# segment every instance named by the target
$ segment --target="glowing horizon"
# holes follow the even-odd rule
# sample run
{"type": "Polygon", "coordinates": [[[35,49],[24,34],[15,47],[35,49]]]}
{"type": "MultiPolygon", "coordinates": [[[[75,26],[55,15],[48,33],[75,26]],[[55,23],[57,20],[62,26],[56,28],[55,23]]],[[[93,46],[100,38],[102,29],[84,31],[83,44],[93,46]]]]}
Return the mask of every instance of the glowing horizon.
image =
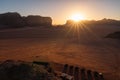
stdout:
{"type": "Polygon", "coordinates": [[[72,21],[78,22],[82,20],[85,20],[85,17],[79,13],[75,13],[77,14],[73,14],[69,19],[74,20],[72,21]]]}
{"type": "Polygon", "coordinates": [[[115,19],[120,20],[120,15],[119,17],[120,12],[119,7],[120,9],[119,2],[120,4],[120,0],[35,0],[37,1],[29,0],[1,0],[0,3],[0,13],[11,12],[17,12],[21,14],[22,16],[33,15],[48,16],[52,18],[53,20],[53,24],[63,24],[68,20],[71,15],[72,14],[77,12],[84,15],[85,17],[85,19],[90,20],[99,20],[104,18],[115,19]]]}

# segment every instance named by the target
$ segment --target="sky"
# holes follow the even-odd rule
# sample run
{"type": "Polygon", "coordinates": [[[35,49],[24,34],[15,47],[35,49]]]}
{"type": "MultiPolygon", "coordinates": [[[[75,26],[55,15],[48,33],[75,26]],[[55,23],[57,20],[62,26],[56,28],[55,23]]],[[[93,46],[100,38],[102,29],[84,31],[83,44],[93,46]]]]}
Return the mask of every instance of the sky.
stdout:
{"type": "Polygon", "coordinates": [[[71,16],[77,13],[78,13],[84,16],[86,18],[84,19],[93,20],[99,20],[104,18],[115,19],[120,20],[120,0],[0,0],[0,13],[11,12],[17,12],[21,14],[22,16],[33,15],[48,16],[52,18],[53,20],[53,24],[64,24],[70,17],[71,16]]]}

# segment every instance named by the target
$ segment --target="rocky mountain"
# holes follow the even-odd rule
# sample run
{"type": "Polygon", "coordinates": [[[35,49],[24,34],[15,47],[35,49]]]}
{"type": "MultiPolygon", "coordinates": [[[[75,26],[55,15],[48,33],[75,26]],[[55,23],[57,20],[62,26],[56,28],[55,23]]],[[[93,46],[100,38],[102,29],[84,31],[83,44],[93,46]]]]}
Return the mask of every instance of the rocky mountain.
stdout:
{"type": "Polygon", "coordinates": [[[0,28],[13,28],[14,27],[15,28],[29,26],[33,26],[31,27],[36,26],[42,26],[47,27],[45,26],[50,27],[52,24],[52,19],[49,17],[44,17],[40,16],[32,15],[25,17],[21,16],[19,13],[15,12],[10,12],[6,13],[0,14],[0,28]]]}
{"type": "Polygon", "coordinates": [[[25,16],[24,21],[25,21],[27,26],[51,26],[52,24],[52,19],[49,17],[44,17],[31,15],[26,17],[25,16]]]}
{"type": "Polygon", "coordinates": [[[9,27],[21,27],[25,25],[23,19],[20,14],[15,12],[16,13],[11,13],[7,12],[9,13],[0,14],[0,23],[1,25],[5,25],[9,27]]]}
{"type": "MultiPolygon", "coordinates": [[[[93,25],[94,26],[95,25],[100,26],[104,25],[104,26],[108,25],[106,26],[120,26],[120,20],[108,19],[105,18],[101,20],[83,20],[77,23],[79,23],[82,24],[80,23],[87,25],[93,25]]],[[[74,21],[72,20],[67,20],[66,23],[66,25],[69,25],[74,24],[74,21]]]]}

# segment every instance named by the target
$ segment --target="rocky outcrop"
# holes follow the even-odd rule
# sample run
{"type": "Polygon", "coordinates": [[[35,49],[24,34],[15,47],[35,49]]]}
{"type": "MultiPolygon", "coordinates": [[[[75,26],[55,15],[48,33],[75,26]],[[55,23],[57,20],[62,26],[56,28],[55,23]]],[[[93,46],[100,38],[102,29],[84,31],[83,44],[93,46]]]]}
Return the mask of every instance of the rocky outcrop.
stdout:
{"type": "Polygon", "coordinates": [[[0,28],[10,28],[17,27],[32,26],[37,26],[50,27],[52,24],[52,19],[49,17],[36,16],[32,15],[31,16],[23,17],[18,13],[16,12],[11,12],[13,13],[7,12],[9,13],[0,14],[0,28]]]}
{"type": "Polygon", "coordinates": [[[28,62],[20,61],[6,60],[8,61],[5,61],[1,63],[0,64],[0,80],[59,80],[61,79],[57,79],[53,72],[49,72],[45,66],[41,64],[42,65],[37,65],[33,63],[28,62]]]}
{"type": "Polygon", "coordinates": [[[24,26],[24,22],[20,14],[15,12],[16,13],[8,13],[0,14],[0,23],[1,25],[5,25],[11,27],[20,27],[24,26]]]}
{"type": "Polygon", "coordinates": [[[31,26],[41,26],[39,25],[44,26],[51,26],[52,24],[52,19],[49,17],[47,17],[35,16],[32,15],[25,18],[26,25],[31,26]]]}
{"type": "Polygon", "coordinates": [[[115,32],[107,35],[106,38],[111,38],[116,39],[120,39],[120,31],[116,32],[115,32]]]}

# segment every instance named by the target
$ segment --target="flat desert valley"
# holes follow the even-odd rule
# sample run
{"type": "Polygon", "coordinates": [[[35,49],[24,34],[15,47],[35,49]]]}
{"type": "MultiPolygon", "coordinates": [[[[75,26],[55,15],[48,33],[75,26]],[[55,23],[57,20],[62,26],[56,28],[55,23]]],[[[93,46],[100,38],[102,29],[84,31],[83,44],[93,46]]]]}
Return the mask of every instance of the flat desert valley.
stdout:
{"type": "Polygon", "coordinates": [[[120,27],[116,26],[101,26],[97,27],[94,27],[80,28],[79,31],[75,30],[70,30],[58,28],[48,29],[50,28],[30,27],[24,28],[12,29],[0,30],[0,61],[9,60],[7,59],[18,60],[29,61],[40,60],[53,62],[63,64],[68,64],[85,67],[87,69],[95,70],[103,73],[106,79],[107,80],[120,80],[120,40],[115,39],[105,38],[105,36],[116,31],[120,31],[120,27]]]}

